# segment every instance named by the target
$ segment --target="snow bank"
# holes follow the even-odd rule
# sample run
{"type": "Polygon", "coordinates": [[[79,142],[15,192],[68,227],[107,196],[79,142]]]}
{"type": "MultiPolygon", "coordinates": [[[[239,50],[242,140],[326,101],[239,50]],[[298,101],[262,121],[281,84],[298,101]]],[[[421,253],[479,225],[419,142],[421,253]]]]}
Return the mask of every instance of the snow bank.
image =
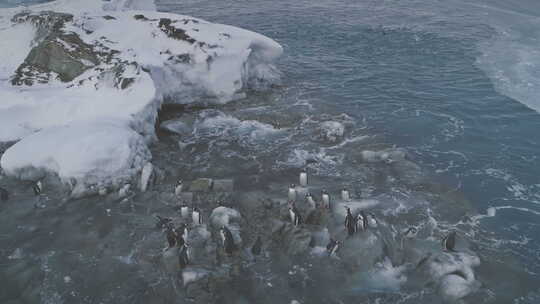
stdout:
{"type": "Polygon", "coordinates": [[[128,179],[140,170],[150,157],[150,153],[147,148],[143,138],[137,133],[121,124],[114,121],[101,120],[48,128],[26,137],[5,152],[0,163],[7,174],[23,179],[37,179],[41,177],[47,172],[55,172],[64,182],[71,182],[72,177],[77,180],[82,179],[89,183],[110,183],[115,184],[123,180],[128,179]]]}
{"type": "Polygon", "coordinates": [[[10,59],[0,62],[0,142],[23,140],[11,147],[2,158],[0,163],[7,173],[22,178],[28,178],[48,172],[56,173],[63,179],[85,184],[116,181],[137,174],[149,157],[146,145],[155,138],[154,130],[157,113],[164,99],[183,104],[203,101],[217,103],[223,103],[243,96],[246,89],[255,89],[278,80],[279,74],[271,63],[284,51],[278,43],[262,35],[235,27],[211,23],[187,16],[155,12],[153,2],[144,0],[117,0],[109,1],[59,0],[54,2],[22,8],[0,9],[0,56],[10,59]]]}

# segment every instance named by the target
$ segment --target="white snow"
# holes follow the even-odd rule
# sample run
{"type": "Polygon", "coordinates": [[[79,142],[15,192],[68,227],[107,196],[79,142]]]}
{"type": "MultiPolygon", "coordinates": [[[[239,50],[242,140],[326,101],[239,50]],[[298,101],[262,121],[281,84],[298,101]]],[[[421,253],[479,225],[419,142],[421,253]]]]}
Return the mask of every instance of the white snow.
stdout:
{"type": "MultiPolygon", "coordinates": [[[[10,59],[0,61],[0,142],[21,140],[6,151],[0,162],[6,173],[21,178],[26,178],[47,172],[57,173],[64,181],[86,184],[105,182],[115,184],[139,173],[150,156],[146,145],[155,138],[154,123],[163,99],[167,96],[176,103],[198,102],[203,97],[208,102],[223,103],[243,96],[243,90],[261,81],[261,77],[273,82],[280,76],[271,63],[284,51],[279,44],[263,35],[230,26],[217,24],[186,16],[155,12],[153,1],[137,0],[90,1],[80,0],[59,0],[24,8],[24,12],[35,13],[47,10],[74,14],[73,21],[65,23],[63,31],[77,34],[84,42],[101,51],[116,51],[111,61],[99,63],[68,83],[53,79],[44,84],[12,86],[10,78],[29,53],[34,42],[36,29],[30,23],[14,24],[10,21],[12,16],[23,11],[22,7],[0,10],[0,56],[10,59]],[[176,29],[190,37],[182,39],[171,38],[158,26],[161,18],[169,18],[176,29]],[[118,84],[120,80],[130,78],[134,81],[127,88],[121,89],[118,84]],[[111,69],[120,64],[124,69],[119,75],[111,69]],[[137,20],[133,17],[141,13],[146,19],[137,20]]],[[[90,62],[82,60],[83,64],[89,66],[90,62]]]]}
{"type": "Polygon", "coordinates": [[[97,121],[83,122],[48,128],[26,137],[6,151],[0,162],[1,166],[7,174],[23,179],[36,179],[41,177],[47,172],[55,172],[65,183],[71,183],[70,178],[83,179],[89,183],[98,183],[102,182],[115,184],[123,179],[128,179],[134,174],[139,171],[150,156],[149,152],[142,137],[132,130],[112,120],[101,120],[97,121]]]}
{"type": "Polygon", "coordinates": [[[182,273],[182,277],[184,286],[186,286],[191,283],[199,280],[207,276],[208,275],[208,271],[200,269],[195,269],[191,268],[191,269],[184,270],[182,273]]]}

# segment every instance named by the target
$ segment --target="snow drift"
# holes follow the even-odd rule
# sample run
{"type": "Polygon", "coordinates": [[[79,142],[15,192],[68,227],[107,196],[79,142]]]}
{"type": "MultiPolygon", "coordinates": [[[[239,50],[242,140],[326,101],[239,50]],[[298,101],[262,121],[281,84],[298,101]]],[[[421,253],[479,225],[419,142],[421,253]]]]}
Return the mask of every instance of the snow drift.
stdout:
{"type": "Polygon", "coordinates": [[[148,1],[127,0],[107,1],[60,0],[54,2],[23,8],[0,9],[0,40],[4,42],[0,47],[1,57],[11,59],[0,62],[0,142],[19,141],[4,154],[0,163],[6,173],[21,178],[35,179],[46,173],[56,173],[62,180],[81,184],[96,183],[115,184],[121,179],[137,174],[150,157],[146,145],[155,138],[154,125],[158,111],[163,101],[186,104],[195,102],[224,103],[243,96],[245,90],[264,88],[278,80],[280,75],[271,63],[282,54],[282,47],[274,41],[262,35],[235,27],[217,24],[186,16],[131,9],[154,9],[148,1]]]}

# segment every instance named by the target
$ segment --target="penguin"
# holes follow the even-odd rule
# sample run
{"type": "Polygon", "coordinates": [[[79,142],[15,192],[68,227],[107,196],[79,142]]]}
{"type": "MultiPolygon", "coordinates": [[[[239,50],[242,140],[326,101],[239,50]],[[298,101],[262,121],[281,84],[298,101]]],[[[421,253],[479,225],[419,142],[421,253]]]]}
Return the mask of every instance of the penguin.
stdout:
{"type": "Polygon", "coordinates": [[[312,194],[308,192],[306,195],[306,200],[308,204],[311,209],[315,209],[316,207],[316,202],[314,200],[312,194]]]}
{"type": "Polygon", "coordinates": [[[455,252],[456,234],[456,232],[455,231],[451,231],[447,236],[443,238],[442,243],[443,250],[449,251],[451,252],[455,252]]]}
{"type": "Polygon", "coordinates": [[[300,185],[300,186],[305,187],[306,187],[308,182],[308,178],[307,173],[305,169],[302,169],[302,170],[299,177],[300,185]]]}
{"type": "Polygon", "coordinates": [[[168,247],[165,249],[169,249],[177,245],[177,234],[175,230],[175,229],[170,226],[168,226],[166,232],[166,236],[168,244],[168,247]]]}
{"type": "Polygon", "coordinates": [[[33,190],[35,195],[38,196],[41,194],[43,188],[42,183],[41,181],[37,181],[33,186],[33,190]]]}
{"type": "Polygon", "coordinates": [[[354,234],[356,225],[354,218],[349,207],[345,207],[347,211],[347,214],[345,218],[345,222],[344,224],[349,236],[351,236],[354,234]]]}
{"type": "Polygon", "coordinates": [[[9,192],[5,189],[1,187],[0,188],[0,201],[7,201],[9,198],[9,192]]]}
{"type": "Polygon", "coordinates": [[[155,215],[156,221],[157,219],[156,226],[158,228],[164,228],[168,227],[168,226],[172,221],[172,219],[170,218],[165,218],[158,215],[155,215]]]}
{"type": "Polygon", "coordinates": [[[178,238],[182,238],[184,241],[187,240],[188,236],[188,226],[184,223],[182,223],[176,230],[176,232],[178,236],[178,238]]]}
{"type": "Polygon", "coordinates": [[[260,236],[258,236],[251,249],[251,253],[255,256],[257,256],[261,254],[262,246],[262,241],[260,236]]]}
{"type": "Polygon", "coordinates": [[[368,225],[369,227],[376,228],[378,226],[378,222],[374,214],[372,213],[368,213],[367,215],[368,225]]]}
{"type": "Polygon", "coordinates": [[[220,230],[221,237],[222,239],[222,243],[224,251],[230,256],[233,252],[235,247],[233,236],[231,232],[226,226],[222,226],[220,230]]]}
{"type": "Polygon", "coordinates": [[[178,251],[179,261],[179,265],[181,269],[184,269],[190,262],[189,245],[186,243],[183,244],[183,245],[179,247],[178,251]]]}
{"type": "Polygon", "coordinates": [[[298,226],[301,225],[302,221],[301,215],[300,214],[298,210],[295,206],[291,206],[293,207],[289,207],[289,213],[291,220],[294,226],[298,226]]]}
{"type": "Polygon", "coordinates": [[[360,211],[356,218],[356,232],[363,230],[365,231],[368,227],[368,220],[366,214],[365,215],[364,211],[360,211]]]}
{"type": "Polygon", "coordinates": [[[175,187],[175,194],[177,197],[180,196],[183,189],[183,182],[182,180],[178,180],[175,187]]]}
{"type": "Polygon", "coordinates": [[[328,256],[335,256],[338,251],[339,251],[341,243],[340,241],[337,241],[331,238],[329,242],[326,247],[328,254],[328,256]]]}
{"type": "Polygon", "coordinates": [[[407,238],[413,238],[417,235],[418,231],[416,227],[409,227],[403,234],[404,237],[407,238]]]}
{"type": "Polygon", "coordinates": [[[330,197],[327,191],[323,189],[322,194],[322,196],[323,208],[328,209],[330,209],[330,197]]]}
{"type": "Polygon", "coordinates": [[[189,215],[189,207],[185,204],[180,207],[180,211],[182,218],[187,218],[189,215]]]}
{"type": "Polygon", "coordinates": [[[198,208],[194,208],[192,213],[192,217],[193,223],[194,225],[198,225],[202,224],[202,217],[198,208]]]}
{"type": "Polygon", "coordinates": [[[350,199],[350,195],[349,191],[345,188],[343,188],[341,192],[341,196],[342,200],[347,201],[351,200],[350,199]]]}
{"type": "Polygon", "coordinates": [[[296,191],[295,187],[296,188],[295,184],[291,184],[288,191],[288,197],[289,201],[295,201],[297,195],[296,191]]]}

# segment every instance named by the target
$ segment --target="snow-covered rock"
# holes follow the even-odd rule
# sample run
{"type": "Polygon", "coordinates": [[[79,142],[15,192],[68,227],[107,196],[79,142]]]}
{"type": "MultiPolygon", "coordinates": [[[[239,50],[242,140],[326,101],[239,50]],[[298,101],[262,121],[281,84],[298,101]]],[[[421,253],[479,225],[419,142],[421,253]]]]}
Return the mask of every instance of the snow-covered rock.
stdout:
{"type": "Polygon", "coordinates": [[[238,211],[231,208],[221,206],[214,209],[211,214],[210,220],[214,228],[218,229],[224,226],[228,226],[233,223],[237,223],[241,219],[241,215],[238,211]]]}
{"type": "Polygon", "coordinates": [[[339,140],[343,137],[345,131],[345,127],[342,123],[335,121],[327,121],[322,123],[321,124],[320,129],[321,135],[324,139],[330,142],[335,142],[339,140]]]}
{"type": "Polygon", "coordinates": [[[82,123],[73,123],[65,126],[51,127],[38,132],[26,137],[6,151],[2,157],[0,164],[7,174],[23,179],[30,180],[40,179],[47,172],[55,172],[65,183],[70,183],[72,179],[80,179],[90,184],[96,184],[102,182],[116,185],[123,180],[126,180],[138,172],[151,156],[143,139],[138,133],[113,121],[99,121],[82,123]]]}
{"type": "Polygon", "coordinates": [[[217,24],[186,16],[130,9],[153,9],[153,2],[144,0],[115,0],[109,1],[60,0],[23,8],[0,9],[0,56],[10,59],[0,61],[0,142],[23,140],[11,147],[2,158],[1,164],[7,173],[25,178],[41,171],[56,173],[63,179],[85,184],[98,182],[102,178],[109,180],[135,176],[148,160],[149,154],[146,145],[155,138],[154,129],[158,110],[164,100],[184,104],[196,102],[204,95],[205,102],[223,103],[242,96],[244,90],[277,80],[280,75],[271,63],[282,54],[282,46],[265,36],[235,27],[217,24]],[[99,149],[96,156],[83,148],[99,149]],[[104,159],[105,151],[113,152],[120,148],[122,153],[111,153],[104,159]],[[68,157],[60,153],[72,152],[68,157]]]}

